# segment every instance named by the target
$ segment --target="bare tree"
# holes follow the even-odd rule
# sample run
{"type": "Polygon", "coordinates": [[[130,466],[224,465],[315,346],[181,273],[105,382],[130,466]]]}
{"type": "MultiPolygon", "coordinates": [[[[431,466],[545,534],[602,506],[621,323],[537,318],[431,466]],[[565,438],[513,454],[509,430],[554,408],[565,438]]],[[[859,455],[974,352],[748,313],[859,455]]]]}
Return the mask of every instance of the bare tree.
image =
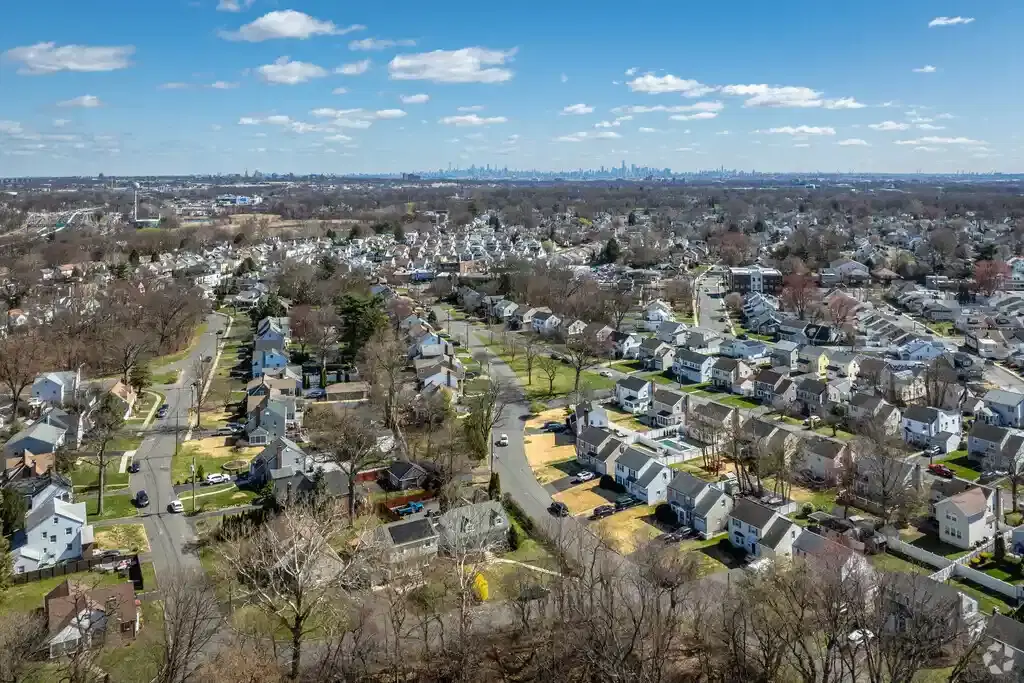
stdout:
{"type": "Polygon", "coordinates": [[[238,581],[247,592],[247,600],[271,621],[272,628],[286,630],[290,637],[288,679],[295,681],[300,675],[304,645],[309,636],[332,621],[347,584],[354,580],[360,545],[358,537],[353,538],[356,549],[343,558],[331,546],[352,533],[341,510],[329,501],[318,501],[314,504],[289,507],[267,524],[252,528],[241,527],[228,533],[228,539],[217,547],[226,572],[225,579],[238,581]]]}
{"type": "Polygon", "coordinates": [[[579,391],[580,378],[583,372],[596,364],[600,356],[600,351],[595,342],[588,339],[582,339],[571,342],[567,346],[567,350],[566,354],[569,365],[574,369],[574,391],[577,395],[579,391]]]}
{"type": "Polygon", "coordinates": [[[549,383],[549,396],[554,394],[553,386],[554,382],[557,378],[560,370],[560,362],[551,356],[541,354],[537,359],[537,364],[541,373],[549,383]]]}
{"type": "Polygon", "coordinates": [[[403,388],[405,381],[405,370],[408,364],[407,347],[391,327],[385,327],[376,332],[362,350],[361,355],[364,376],[373,386],[371,398],[380,408],[383,414],[385,426],[392,431],[397,445],[402,453],[408,453],[408,448],[402,427],[402,410],[403,388]]]}
{"type": "Polygon", "coordinates": [[[21,394],[34,380],[36,376],[42,369],[47,346],[35,333],[24,334],[12,334],[0,341],[0,381],[10,390],[16,415],[21,394]]]}
{"type": "Polygon", "coordinates": [[[467,433],[470,437],[470,443],[473,449],[481,458],[490,454],[490,468],[493,473],[493,431],[504,423],[506,408],[517,399],[517,393],[512,386],[503,380],[492,377],[487,380],[483,390],[467,401],[470,413],[465,422],[467,433]]]}
{"type": "Polygon", "coordinates": [[[605,313],[605,317],[616,331],[620,331],[625,319],[633,308],[635,302],[632,293],[628,291],[626,292],[614,292],[606,294],[603,298],[603,305],[605,313]]]}
{"type": "Polygon", "coordinates": [[[83,462],[96,467],[98,472],[97,507],[96,515],[103,517],[107,468],[112,462],[109,450],[110,444],[124,426],[124,407],[120,400],[108,392],[100,398],[97,406],[90,415],[91,427],[85,435],[83,443],[89,450],[88,456],[81,458],[83,462]]]}
{"type": "Polygon", "coordinates": [[[383,461],[384,457],[378,432],[369,416],[363,411],[337,411],[329,407],[306,419],[307,427],[312,442],[320,452],[320,459],[335,463],[346,472],[348,483],[348,513],[350,520],[354,520],[356,504],[356,487],[359,475],[383,461]]]}
{"type": "Polygon", "coordinates": [[[28,679],[37,666],[36,656],[45,643],[48,630],[42,615],[25,613],[6,608],[0,615],[0,680],[4,683],[19,683],[28,679]]]}
{"type": "Polygon", "coordinates": [[[541,352],[542,346],[539,340],[535,337],[531,335],[526,337],[523,347],[524,356],[528,378],[528,385],[532,385],[532,378],[534,363],[541,352]]]}
{"type": "Polygon", "coordinates": [[[326,307],[318,310],[314,318],[310,323],[309,338],[311,343],[316,349],[321,371],[321,382],[326,382],[326,369],[328,360],[335,353],[337,345],[341,337],[341,320],[333,309],[326,307]]]}
{"type": "Polygon", "coordinates": [[[163,646],[157,650],[160,656],[158,674],[154,679],[154,683],[186,683],[196,680],[202,663],[201,653],[220,628],[223,619],[214,589],[203,574],[198,572],[183,572],[167,577],[161,577],[161,589],[164,609],[163,646]]]}
{"type": "Polygon", "coordinates": [[[884,525],[899,517],[905,519],[912,517],[922,504],[922,495],[917,484],[919,464],[909,462],[900,440],[886,431],[882,425],[870,421],[853,441],[854,461],[857,472],[864,480],[864,495],[877,505],[884,525]]]}
{"type": "Polygon", "coordinates": [[[117,331],[107,342],[107,349],[109,356],[109,360],[115,369],[121,373],[122,380],[127,384],[129,380],[129,376],[133,368],[146,360],[152,349],[153,345],[150,336],[141,330],[129,329],[117,331]]]}
{"type": "Polygon", "coordinates": [[[780,299],[785,306],[796,314],[798,318],[804,319],[807,311],[817,300],[817,288],[811,276],[793,274],[786,277],[780,299]]]}

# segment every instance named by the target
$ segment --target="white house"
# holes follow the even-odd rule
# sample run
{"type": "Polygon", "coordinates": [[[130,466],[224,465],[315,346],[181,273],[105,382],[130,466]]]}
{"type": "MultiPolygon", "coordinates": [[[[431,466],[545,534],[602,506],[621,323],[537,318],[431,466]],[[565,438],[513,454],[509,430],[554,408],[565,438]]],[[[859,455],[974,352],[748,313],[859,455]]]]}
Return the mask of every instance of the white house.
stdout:
{"type": "Polygon", "coordinates": [[[801,528],[793,522],[772,509],[747,499],[737,499],[730,514],[728,530],[730,543],[735,547],[743,550],[755,558],[766,557],[790,557],[794,543],[799,535],[801,528]]]}
{"type": "Polygon", "coordinates": [[[674,346],[682,345],[685,341],[688,333],[688,328],[684,323],[672,321],[665,321],[658,327],[656,335],[658,339],[674,346]]]}
{"type": "Polygon", "coordinates": [[[984,487],[978,486],[939,501],[935,505],[935,517],[939,524],[939,536],[943,542],[965,549],[973,547],[976,543],[991,539],[997,531],[996,508],[997,491],[984,487]]]}
{"type": "Polygon", "coordinates": [[[659,427],[673,426],[681,423],[685,418],[686,394],[663,388],[654,388],[652,405],[648,413],[650,420],[659,427]]]}
{"type": "Polygon", "coordinates": [[[38,403],[44,403],[55,406],[63,406],[66,401],[70,401],[77,395],[81,382],[80,369],[75,371],[53,372],[44,373],[37,376],[32,385],[32,399],[38,403]]]}
{"type": "Polygon", "coordinates": [[[917,339],[906,343],[896,348],[896,350],[901,360],[923,361],[930,361],[948,352],[946,346],[943,342],[931,340],[917,339]]]}
{"type": "Polygon", "coordinates": [[[651,456],[636,448],[629,447],[617,459],[615,465],[615,481],[625,488],[629,495],[649,505],[653,505],[665,501],[667,496],[667,489],[671,476],[671,470],[655,460],[651,456]]]}
{"type": "Polygon", "coordinates": [[[676,353],[672,368],[673,373],[681,383],[706,383],[711,381],[711,371],[715,358],[697,352],[681,349],[676,353]]]}
{"type": "Polygon", "coordinates": [[[665,322],[670,322],[675,320],[674,314],[670,305],[659,299],[651,302],[645,307],[644,314],[644,325],[646,330],[653,331],[658,330],[661,324],[665,322]]]}
{"type": "Polygon", "coordinates": [[[86,524],[86,503],[69,503],[52,496],[26,515],[23,544],[11,551],[15,573],[21,573],[82,557],[83,550],[93,543],[93,527],[86,524]]]}
{"type": "Polygon", "coordinates": [[[614,352],[616,357],[622,359],[637,359],[640,346],[642,342],[641,338],[636,334],[625,332],[613,332],[611,336],[614,352]]]}
{"type": "Polygon", "coordinates": [[[650,407],[652,400],[652,382],[638,377],[625,377],[616,382],[615,391],[616,400],[621,409],[634,414],[644,412],[650,407]]]}
{"type": "Polygon", "coordinates": [[[958,449],[962,432],[960,412],[954,411],[945,411],[935,408],[913,405],[905,409],[902,414],[901,432],[906,443],[923,447],[938,446],[945,452],[950,452],[958,449]]]}
{"type": "Polygon", "coordinates": [[[732,339],[720,345],[719,350],[720,354],[727,357],[742,360],[749,363],[758,363],[771,357],[771,351],[767,345],[762,342],[755,340],[748,340],[732,339]]]}
{"type": "Polygon", "coordinates": [[[556,331],[558,326],[562,319],[551,312],[538,312],[533,316],[531,325],[534,331],[540,334],[547,336],[551,335],[556,331]]]}

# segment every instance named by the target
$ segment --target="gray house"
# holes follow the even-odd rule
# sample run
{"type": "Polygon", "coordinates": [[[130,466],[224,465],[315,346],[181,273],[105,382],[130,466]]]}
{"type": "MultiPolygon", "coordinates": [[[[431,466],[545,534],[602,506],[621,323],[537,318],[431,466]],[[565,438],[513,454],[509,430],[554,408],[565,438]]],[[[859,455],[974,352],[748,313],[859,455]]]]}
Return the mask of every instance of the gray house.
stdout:
{"type": "Polygon", "coordinates": [[[440,536],[440,548],[443,553],[461,553],[496,549],[506,547],[508,540],[509,520],[502,505],[497,501],[487,501],[479,503],[461,506],[448,510],[437,519],[437,526],[440,536]]]}
{"type": "Polygon", "coordinates": [[[987,422],[1001,426],[1012,427],[1024,427],[1024,394],[997,389],[989,390],[982,399],[986,407],[982,410],[987,422]]]}
{"type": "Polygon", "coordinates": [[[729,516],[733,509],[734,501],[718,484],[705,481],[685,472],[679,472],[668,485],[667,501],[677,516],[680,524],[691,527],[704,538],[726,531],[729,516]]]}
{"type": "Polygon", "coordinates": [[[378,527],[376,531],[376,539],[386,561],[392,564],[423,563],[437,556],[439,535],[428,517],[413,520],[397,522],[378,527]]]}
{"type": "Polygon", "coordinates": [[[282,471],[283,476],[290,476],[296,473],[310,471],[313,467],[313,459],[302,450],[300,446],[293,441],[282,436],[274,439],[258,454],[251,460],[249,468],[249,480],[255,485],[260,486],[273,479],[279,478],[274,473],[282,471]]]}
{"type": "Polygon", "coordinates": [[[1010,471],[1012,465],[1022,462],[1024,455],[1024,433],[1014,429],[1004,428],[978,421],[973,426],[968,436],[968,457],[972,460],[980,461],[986,470],[997,470],[1010,471]]]}
{"type": "Polygon", "coordinates": [[[280,400],[268,399],[261,410],[253,412],[245,426],[248,445],[266,445],[286,434],[287,414],[286,406],[280,400]]]}
{"type": "Polygon", "coordinates": [[[27,452],[36,455],[53,453],[65,443],[65,429],[38,421],[31,426],[23,430],[10,439],[4,446],[4,452],[6,457],[21,457],[27,452]]]}

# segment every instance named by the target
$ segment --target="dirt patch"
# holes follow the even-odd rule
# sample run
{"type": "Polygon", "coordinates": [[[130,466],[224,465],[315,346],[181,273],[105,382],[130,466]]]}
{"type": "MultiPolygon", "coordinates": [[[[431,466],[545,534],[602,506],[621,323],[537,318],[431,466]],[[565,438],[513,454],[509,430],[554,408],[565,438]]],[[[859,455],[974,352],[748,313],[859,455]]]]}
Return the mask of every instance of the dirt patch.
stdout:
{"type": "Polygon", "coordinates": [[[143,524],[125,524],[99,528],[94,532],[94,550],[118,550],[141,553],[150,551],[150,545],[143,524]]]}
{"type": "Polygon", "coordinates": [[[598,506],[612,503],[619,495],[609,490],[600,488],[598,479],[594,479],[581,485],[573,487],[564,491],[552,495],[553,500],[565,503],[572,515],[589,514],[598,506]]]}
{"type": "Polygon", "coordinates": [[[610,545],[618,552],[625,554],[630,554],[645,543],[659,536],[662,532],[654,523],[654,506],[638,506],[621,512],[616,513],[595,523],[593,527],[597,533],[607,540],[610,545]]]}
{"type": "Polygon", "coordinates": [[[556,408],[543,411],[532,417],[525,422],[524,426],[527,430],[532,429],[540,429],[546,422],[557,422],[564,423],[566,418],[565,408],[556,408]]]}
{"type": "Polygon", "coordinates": [[[240,452],[233,451],[233,439],[222,437],[208,437],[189,443],[197,448],[201,455],[214,458],[224,458],[228,459],[233,458],[248,461],[262,450],[262,447],[250,447],[242,448],[240,452]]]}

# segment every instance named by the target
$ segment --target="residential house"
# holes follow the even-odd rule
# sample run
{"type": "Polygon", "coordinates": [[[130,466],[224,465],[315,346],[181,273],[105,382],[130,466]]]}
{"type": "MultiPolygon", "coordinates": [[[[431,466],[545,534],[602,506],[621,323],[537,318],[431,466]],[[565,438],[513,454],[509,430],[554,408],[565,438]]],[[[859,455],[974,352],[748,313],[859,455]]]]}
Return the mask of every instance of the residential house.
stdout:
{"type": "MultiPolygon", "coordinates": [[[[982,663],[991,666],[995,665],[1000,674],[1008,677],[1015,671],[1020,672],[1024,667],[1024,623],[996,611],[986,619],[984,636],[990,643],[985,647],[981,656],[982,663]]],[[[1024,286],[1024,282],[1017,285],[1024,286]]]]}
{"type": "Polygon", "coordinates": [[[492,314],[503,322],[506,322],[512,318],[518,308],[517,304],[511,301],[503,299],[494,304],[492,308],[492,314]]]}
{"type": "Polygon", "coordinates": [[[573,407],[573,411],[566,420],[567,425],[574,434],[578,435],[584,431],[587,427],[608,427],[611,422],[609,418],[608,413],[604,406],[596,401],[583,401],[578,403],[573,407]]]}
{"type": "Polygon", "coordinates": [[[799,345],[790,341],[780,341],[774,345],[771,355],[771,361],[772,367],[780,369],[788,373],[796,368],[799,355],[799,345]]]}
{"type": "Polygon", "coordinates": [[[286,428],[289,429],[301,427],[305,403],[304,399],[293,396],[273,392],[269,394],[248,396],[246,400],[246,414],[250,419],[253,414],[261,410],[271,401],[279,404],[284,411],[286,428]]]}
{"type": "Polygon", "coordinates": [[[853,550],[847,546],[806,529],[798,535],[793,545],[793,556],[811,564],[818,571],[827,571],[843,581],[862,579],[866,582],[873,578],[873,571],[870,564],[864,555],[853,550]]]}
{"type": "Polygon", "coordinates": [[[5,460],[2,482],[14,482],[43,476],[50,472],[55,471],[56,457],[53,451],[41,454],[34,454],[29,451],[25,451],[20,454],[5,456],[5,460]]]}
{"type": "Polygon", "coordinates": [[[707,383],[711,381],[711,370],[716,358],[700,353],[680,348],[676,353],[672,368],[672,372],[680,383],[707,383]]]}
{"type": "Polygon", "coordinates": [[[532,328],[534,316],[539,312],[550,312],[550,309],[533,307],[524,304],[518,307],[511,317],[510,322],[513,327],[519,328],[528,326],[532,328]]]}
{"type": "Polygon", "coordinates": [[[295,396],[299,394],[301,390],[301,383],[297,383],[290,379],[283,377],[275,377],[268,375],[262,375],[249,381],[246,386],[246,392],[248,396],[270,395],[275,392],[280,395],[291,396],[295,396]]]}
{"type": "Polygon", "coordinates": [[[755,558],[767,557],[771,558],[791,556],[793,546],[801,530],[799,526],[774,510],[748,499],[740,498],[735,501],[733,509],[729,515],[728,536],[731,544],[735,547],[743,550],[755,558]]]}
{"type": "Polygon", "coordinates": [[[808,344],[809,340],[805,332],[807,325],[805,321],[794,318],[780,318],[777,323],[776,333],[781,341],[790,341],[802,345],[808,344]]]}
{"type": "Polygon", "coordinates": [[[21,573],[75,559],[80,559],[85,551],[90,548],[94,538],[93,526],[86,524],[86,503],[70,503],[55,497],[51,497],[26,514],[24,531],[16,536],[12,545],[11,556],[15,573],[21,573]]]}
{"type": "Polygon", "coordinates": [[[853,424],[865,425],[870,424],[880,426],[887,434],[896,434],[901,428],[902,415],[899,409],[886,401],[882,397],[862,392],[856,392],[851,395],[849,402],[845,404],[848,421],[853,424]]]}
{"type": "Polygon", "coordinates": [[[737,416],[736,409],[716,403],[708,402],[697,406],[690,410],[686,422],[687,435],[696,440],[709,445],[714,449],[732,439],[732,434],[736,425],[737,416]]]}
{"type": "Polygon", "coordinates": [[[580,334],[580,339],[593,343],[599,347],[604,348],[614,331],[611,327],[602,323],[589,323],[580,334]]]}
{"type": "Polygon", "coordinates": [[[495,552],[507,547],[510,523],[507,515],[500,501],[486,501],[452,508],[438,516],[436,528],[439,533],[440,551],[449,554],[463,554],[467,552],[495,552]]]}
{"type": "Polygon", "coordinates": [[[102,390],[113,399],[112,405],[117,406],[122,412],[122,417],[126,419],[131,416],[137,397],[137,392],[130,386],[119,379],[107,380],[101,383],[102,390]]]}
{"type": "Polygon", "coordinates": [[[28,453],[36,456],[54,453],[65,443],[66,429],[38,421],[19,432],[4,444],[4,453],[6,457],[20,457],[28,453]]]}
{"type": "Polygon", "coordinates": [[[290,339],[290,320],[286,317],[268,317],[259,321],[254,337],[254,356],[256,351],[273,350],[284,351],[290,339]]]}
{"type": "Polygon", "coordinates": [[[439,535],[430,518],[419,518],[412,520],[395,522],[378,527],[375,533],[378,546],[381,550],[384,558],[390,565],[424,564],[438,555],[439,535]]]}
{"type": "Polygon", "coordinates": [[[976,599],[962,592],[954,585],[936,581],[924,574],[896,572],[890,575],[890,581],[883,587],[887,594],[882,597],[887,601],[892,614],[888,625],[895,631],[902,631],[907,628],[906,624],[920,611],[923,620],[929,624],[929,628],[943,628],[952,633],[965,633],[968,640],[984,628],[985,618],[979,610],[976,599]],[[944,616],[945,624],[932,624],[936,615],[944,616]]]}
{"type": "Polygon", "coordinates": [[[625,359],[637,359],[642,339],[634,333],[614,331],[610,336],[613,351],[616,358],[625,359]]]}
{"type": "Polygon", "coordinates": [[[44,403],[53,406],[64,406],[66,402],[72,402],[78,393],[81,383],[81,374],[80,369],[75,371],[49,372],[38,375],[33,382],[31,390],[33,402],[44,403]]]}
{"type": "Polygon", "coordinates": [[[769,359],[771,355],[768,346],[762,342],[755,340],[749,340],[731,339],[725,343],[721,344],[719,349],[719,353],[727,357],[742,360],[750,364],[757,364],[764,360],[769,359]]]}
{"type": "Polygon", "coordinates": [[[945,453],[951,452],[958,449],[962,434],[960,413],[956,411],[945,411],[935,408],[914,405],[905,409],[902,414],[901,431],[903,438],[906,443],[923,447],[938,446],[945,453]]]}
{"type": "Polygon", "coordinates": [[[671,368],[675,358],[675,348],[669,344],[655,337],[645,338],[639,347],[638,358],[647,368],[665,371],[671,368]]]}
{"type": "Polygon", "coordinates": [[[673,346],[679,346],[684,343],[688,334],[688,328],[684,323],[673,321],[667,321],[660,324],[656,333],[656,338],[673,346]]]}
{"type": "Polygon", "coordinates": [[[103,645],[113,647],[134,641],[141,627],[141,608],[131,581],[108,586],[88,586],[65,580],[48,593],[44,599],[43,610],[47,626],[46,646],[49,658],[53,659],[103,645]]]}
{"type": "Polygon", "coordinates": [[[1024,394],[1000,389],[994,389],[987,392],[983,397],[985,407],[983,414],[988,422],[1001,426],[1020,428],[1024,427],[1024,394]]]}
{"type": "Polygon", "coordinates": [[[575,340],[580,338],[588,324],[579,319],[573,319],[565,318],[560,323],[556,332],[559,338],[566,340],[575,340]]]}
{"type": "Polygon", "coordinates": [[[935,504],[935,516],[939,526],[939,537],[943,542],[964,549],[972,548],[977,544],[993,538],[998,528],[996,514],[998,490],[976,486],[940,501],[935,504]]]}
{"type": "Polygon", "coordinates": [[[792,381],[773,369],[763,369],[753,377],[754,385],[754,396],[767,405],[772,405],[778,401],[790,403],[795,400],[796,388],[792,381]]]}
{"type": "Polygon", "coordinates": [[[848,465],[852,466],[852,452],[848,444],[832,439],[811,438],[807,440],[800,454],[797,464],[797,470],[809,472],[814,479],[823,480],[829,485],[834,485],[838,482],[844,467],[848,465]]]}
{"type": "Polygon", "coordinates": [[[249,481],[257,488],[272,480],[285,476],[315,471],[316,463],[313,457],[305,453],[299,445],[290,439],[282,436],[274,439],[264,447],[262,451],[253,458],[249,465],[249,481]]]}
{"type": "MultiPolygon", "coordinates": [[[[322,469],[319,465],[315,471],[295,471],[289,468],[272,471],[273,496],[276,504],[284,507],[310,500],[313,495],[327,495],[344,506],[347,506],[349,491],[349,478],[341,468],[322,469]]],[[[356,504],[361,506],[365,501],[359,495],[362,491],[358,486],[355,490],[357,495],[356,504]]]]}
{"type": "Polygon", "coordinates": [[[721,484],[708,482],[686,472],[678,472],[669,484],[667,491],[667,500],[681,525],[691,527],[704,539],[726,531],[729,516],[733,509],[734,502],[732,497],[722,489],[721,484]]]}
{"type": "Polygon", "coordinates": [[[254,350],[251,363],[251,375],[254,377],[259,377],[268,372],[285,368],[288,364],[288,359],[283,349],[269,348],[268,349],[254,350]]]}
{"type": "Polygon", "coordinates": [[[443,357],[432,359],[423,359],[423,364],[418,361],[414,362],[417,377],[422,388],[434,385],[450,388],[458,392],[462,389],[465,373],[464,368],[451,357],[443,357]]]}
{"type": "Polygon", "coordinates": [[[968,436],[968,459],[980,462],[985,470],[994,471],[1016,471],[1024,467],[1024,432],[1014,429],[1000,427],[980,421],[975,421],[968,436]]]}
{"type": "Polygon", "coordinates": [[[402,460],[398,460],[391,463],[386,472],[387,481],[391,489],[400,491],[405,490],[421,488],[426,481],[428,476],[426,470],[416,463],[402,460]]]}
{"type": "Polygon", "coordinates": [[[250,413],[245,427],[246,439],[249,446],[264,446],[285,435],[287,430],[287,408],[282,400],[268,398],[259,409],[250,413]]]}
{"type": "Polygon", "coordinates": [[[798,355],[798,369],[804,372],[815,375],[821,379],[826,379],[828,374],[829,356],[829,350],[823,347],[809,346],[804,346],[800,348],[798,355]]]}
{"type": "Polygon", "coordinates": [[[796,381],[796,399],[801,403],[806,414],[824,415],[829,401],[828,385],[824,382],[817,379],[805,378],[796,381]]]}
{"type": "Polygon", "coordinates": [[[650,422],[660,428],[678,425],[683,422],[685,418],[686,394],[668,389],[655,387],[653,392],[651,408],[648,413],[650,422]]]}
{"type": "Polygon", "coordinates": [[[544,336],[550,336],[555,333],[561,320],[560,317],[548,311],[540,311],[533,316],[531,324],[532,328],[535,332],[544,336]]]}
{"type": "Polygon", "coordinates": [[[76,449],[81,447],[84,438],[87,421],[87,411],[91,408],[85,407],[63,409],[54,405],[43,410],[37,421],[62,429],[65,433],[65,444],[70,448],[76,449]]]}
{"type": "Polygon", "coordinates": [[[749,385],[750,391],[753,395],[753,384],[751,380],[754,374],[752,368],[743,361],[732,358],[717,358],[711,366],[711,381],[712,385],[726,391],[739,394],[745,393],[742,389],[745,383],[749,385]]]}
{"type": "Polygon", "coordinates": [[[55,499],[68,503],[73,502],[73,485],[71,480],[67,477],[54,471],[50,471],[42,475],[10,481],[5,487],[21,496],[26,504],[26,512],[38,509],[51,499],[55,499]]]}
{"type": "Polygon", "coordinates": [[[665,501],[667,496],[667,488],[671,474],[671,470],[655,460],[652,455],[633,447],[628,447],[617,459],[615,465],[615,480],[633,497],[649,505],[653,505],[665,501]]]}
{"type": "Polygon", "coordinates": [[[651,398],[653,387],[651,382],[640,377],[630,376],[618,380],[615,387],[615,393],[616,401],[622,410],[635,414],[647,411],[651,404],[651,398]]]}
{"type": "Polygon", "coordinates": [[[936,340],[922,339],[914,339],[895,348],[896,352],[901,360],[922,361],[929,361],[942,356],[949,351],[945,344],[936,340]]]}
{"type": "Polygon", "coordinates": [[[719,353],[722,341],[722,335],[716,331],[711,329],[697,327],[689,330],[683,343],[679,345],[682,349],[705,354],[715,354],[719,353]]]}
{"type": "Polygon", "coordinates": [[[326,395],[326,399],[330,401],[363,401],[368,400],[370,392],[370,383],[359,381],[354,382],[342,382],[331,384],[324,388],[326,395]]]}
{"type": "Polygon", "coordinates": [[[659,299],[650,302],[645,308],[643,321],[645,329],[652,331],[657,330],[662,323],[676,320],[675,319],[671,305],[659,299]]]}
{"type": "Polygon", "coordinates": [[[828,379],[847,378],[852,380],[856,378],[858,374],[860,365],[859,359],[855,355],[841,352],[832,352],[828,358],[828,364],[826,367],[826,375],[828,379]]]}
{"type": "Polygon", "coordinates": [[[614,477],[616,460],[628,444],[606,429],[598,427],[589,427],[578,436],[576,445],[577,461],[582,465],[600,474],[614,477]]]}
{"type": "Polygon", "coordinates": [[[780,308],[780,301],[775,297],[770,295],[757,292],[748,292],[743,298],[741,309],[742,314],[745,320],[749,320],[766,312],[777,312],[780,308]]]}
{"type": "Polygon", "coordinates": [[[783,275],[776,269],[755,265],[730,268],[727,277],[727,284],[729,291],[735,291],[744,294],[750,292],[765,293],[775,295],[782,291],[783,275]]]}

